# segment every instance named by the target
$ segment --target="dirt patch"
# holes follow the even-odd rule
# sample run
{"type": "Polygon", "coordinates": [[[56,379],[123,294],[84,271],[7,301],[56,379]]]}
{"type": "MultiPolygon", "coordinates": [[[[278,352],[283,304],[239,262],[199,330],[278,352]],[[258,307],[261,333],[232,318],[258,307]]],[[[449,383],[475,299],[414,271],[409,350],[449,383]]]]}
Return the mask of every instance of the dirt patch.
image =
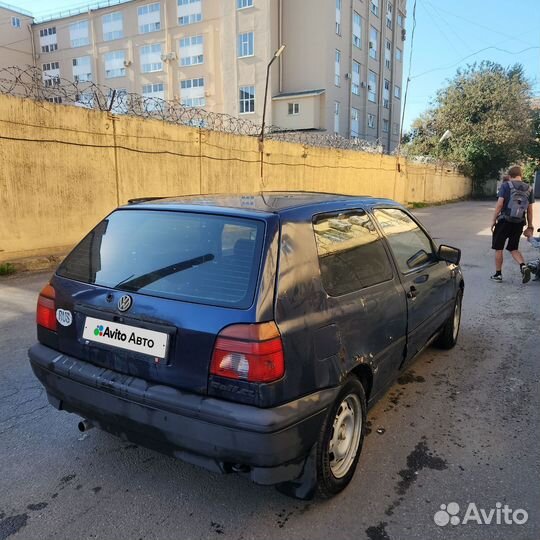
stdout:
{"type": "Polygon", "coordinates": [[[398,384],[404,385],[407,384],[415,383],[416,382],[421,383],[425,382],[425,378],[421,376],[416,376],[414,372],[415,371],[408,371],[397,379],[398,384]]]}

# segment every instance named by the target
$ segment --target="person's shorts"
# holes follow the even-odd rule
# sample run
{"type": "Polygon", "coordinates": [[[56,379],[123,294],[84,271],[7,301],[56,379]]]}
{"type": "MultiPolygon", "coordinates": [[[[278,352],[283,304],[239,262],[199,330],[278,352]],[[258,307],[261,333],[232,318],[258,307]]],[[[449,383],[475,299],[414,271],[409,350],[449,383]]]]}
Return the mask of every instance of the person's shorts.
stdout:
{"type": "Polygon", "coordinates": [[[493,234],[492,241],[492,249],[497,250],[503,250],[507,241],[506,249],[509,251],[514,251],[518,249],[521,236],[524,228],[524,224],[514,223],[510,223],[505,221],[501,221],[496,224],[493,234]]]}

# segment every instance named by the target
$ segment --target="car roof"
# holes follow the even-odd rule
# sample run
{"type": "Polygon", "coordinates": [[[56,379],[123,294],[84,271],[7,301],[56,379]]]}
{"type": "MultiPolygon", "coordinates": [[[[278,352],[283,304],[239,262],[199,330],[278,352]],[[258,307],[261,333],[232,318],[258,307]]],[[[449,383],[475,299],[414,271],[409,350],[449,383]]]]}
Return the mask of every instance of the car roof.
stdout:
{"type": "Polygon", "coordinates": [[[335,206],[351,207],[357,204],[364,207],[371,207],[382,203],[394,206],[399,204],[389,199],[374,198],[369,196],[357,196],[329,193],[294,191],[287,192],[275,191],[263,191],[255,193],[227,194],[195,195],[165,198],[154,198],[132,199],[127,207],[140,209],[189,211],[189,207],[197,206],[199,210],[211,211],[211,209],[231,209],[242,210],[242,213],[251,212],[260,212],[278,214],[301,208],[318,210],[323,209],[331,210],[335,206]]]}

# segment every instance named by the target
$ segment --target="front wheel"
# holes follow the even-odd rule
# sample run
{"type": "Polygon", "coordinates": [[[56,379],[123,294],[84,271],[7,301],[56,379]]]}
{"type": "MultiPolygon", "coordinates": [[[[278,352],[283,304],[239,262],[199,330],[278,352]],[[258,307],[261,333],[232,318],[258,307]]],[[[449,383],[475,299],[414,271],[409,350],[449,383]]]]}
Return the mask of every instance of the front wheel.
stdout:
{"type": "Polygon", "coordinates": [[[456,295],[453,313],[452,314],[445,324],[440,335],[435,344],[442,349],[451,349],[456,345],[461,323],[462,305],[463,295],[463,291],[460,287],[456,295]]]}
{"type": "Polygon", "coordinates": [[[366,401],[364,389],[358,379],[352,377],[347,380],[328,414],[322,427],[317,446],[317,478],[319,495],[324,498],[330,498],[344,489],[350,482],[355,472],[363,443],[366,421],[366,401]]]}

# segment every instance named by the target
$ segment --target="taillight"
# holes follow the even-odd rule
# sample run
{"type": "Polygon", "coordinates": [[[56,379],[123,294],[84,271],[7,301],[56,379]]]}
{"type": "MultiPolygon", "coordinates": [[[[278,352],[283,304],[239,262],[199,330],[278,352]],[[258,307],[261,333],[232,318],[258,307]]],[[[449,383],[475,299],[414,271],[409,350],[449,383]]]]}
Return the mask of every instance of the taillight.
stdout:
{"type": "Polygon", "coordinates": [[[53,331],[57,331],[57,326],[55,308],[55,289],[49,284],[42,289],[39,296],[37,304],[36,321],[38,325],[53,331]]]}
{"type": "Polygon", "coordinates": [[[265,383],[277,380],[283,376],[285,370],[282,340],[275,322],[268,322],[260,324],[238,324],[227,327],[219,333],[214,348],[210,371],[214,375],[227,378],[259,383],[265,383]]]}

